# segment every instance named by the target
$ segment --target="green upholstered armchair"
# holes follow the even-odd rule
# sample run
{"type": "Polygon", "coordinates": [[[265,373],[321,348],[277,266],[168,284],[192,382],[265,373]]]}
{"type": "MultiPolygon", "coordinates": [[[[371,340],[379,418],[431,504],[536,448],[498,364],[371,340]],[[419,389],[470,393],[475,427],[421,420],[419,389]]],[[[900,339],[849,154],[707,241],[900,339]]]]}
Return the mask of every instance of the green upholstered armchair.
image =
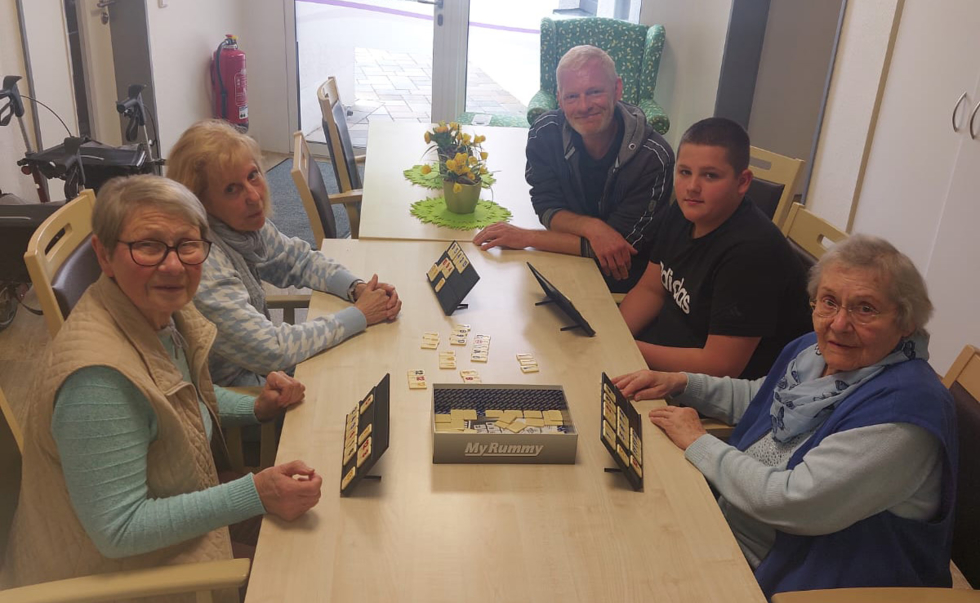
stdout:
{"type": "Polygon", "coordinates": [[[558,108],[557,95],[556,69],[560,58],[572,47],[587,44],[602,48],[611,56],[623,81],[623,101],[640,107],[655,130],[664,135],[668,131],[670,123],[663,109],[654,99],[654,95],[665,38],[665,28],[661,25],[645,26],[607,18],[589,17],[561,20],[541,19],[540,90],[530,99],[527,120],[532,124],[542,113],[558,108]]]}

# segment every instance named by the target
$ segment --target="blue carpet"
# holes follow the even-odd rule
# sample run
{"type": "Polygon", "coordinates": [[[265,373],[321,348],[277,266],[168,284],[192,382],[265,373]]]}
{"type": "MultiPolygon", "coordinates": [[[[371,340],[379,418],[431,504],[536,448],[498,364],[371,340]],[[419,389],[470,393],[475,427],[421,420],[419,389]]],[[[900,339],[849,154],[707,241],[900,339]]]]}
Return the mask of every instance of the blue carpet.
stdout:
{"type": "MultiPolygon", "coordinates": [[[[272,220],[279,230],[288,236],[303,239],[315,247],[313,236],[308,217],[291,176],[292,159],[288,158],[267,171],[266,178],[270,193],[273,207],[272,220]]],[[[342,205],[333,205],[333,209],[339,238],[350,237],[350,226],[346,212],[342,205]]],[[[327,162],[317,162],[328,192],[332,194],[339,192],[332,166],[327,162]]],[[[363,165],[359,165],[358,169],[363,169],[363,165]]]]}

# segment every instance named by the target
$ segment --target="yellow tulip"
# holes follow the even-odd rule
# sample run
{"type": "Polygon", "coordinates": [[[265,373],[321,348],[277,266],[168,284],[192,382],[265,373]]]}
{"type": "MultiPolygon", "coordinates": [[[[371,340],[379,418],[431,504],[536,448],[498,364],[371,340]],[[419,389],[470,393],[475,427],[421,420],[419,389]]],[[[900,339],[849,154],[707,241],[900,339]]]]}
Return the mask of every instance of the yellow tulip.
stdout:
{"type": "Polygon", "coordinates": [[[486,137],[482,135],[477,135],[474,140],[475,144],[479,144],[485,141],[486,137]]]}
{"type": "Polygon", "coordinates": [[[450,125],[450,129],[455,130],[459,130],[460,128],[460,124],[456,122],[451,122],[450,125]]]}
{"type": "Polygon", "coordinates": [[[469,165],[473,165],[477,163],[477,158],[473,156],[468,157],[468,161],[469,165]]]}
{"type": "Polygon", "coordinates": [[[470,135],[468,134],[463,134],[462,137],[463,142],[465,143],[469,143],[471,139],[470,135]]]}
{"type": "Polygon", "coordinates": [[[481,159],[485,161],[488,157],[488,152],[484,151],[480,153],[481,159]]]}
{"type": "Polygon", "coordinates": [[[486,175],[488,172],[487,168],[485,167],[481,167],[479,171],[481,175],[486,175]]]}
{"type": "Polygon", "coordinates": [[[445,125],[441,125],[437,127],[436,126],[435,131],[437,133],[444,133],[448,131],[447,127],[445,125]]]}
{"type": "Polygon", "coordinates": [[[426,131],[424,134],[424,139],[427,144],[431,143],[431,136],[430,132],[426,131]]]}
{"type": "Polygon", "coordinates": [[[456,193],[460,193],[462,190],[462,186],[458,182],[453,184],[453,191],[456,193]]]}
{"type": "Polygon", "coordinates": [[[430,165],[426,164],[424,164],[421,168],[421,173],[425,175],[431,173],[432,169],[430,165]]]}
{"type": "Polygon", "coordinates": [[[444,120],[440,120],[439,122],[439,126],[445,127],[446,126],[446,122],[444,120]]]}
{"type": "Polygon", "coordinates": [[[456,166],[456,162],[452,159],[448,159],[445,163],[447,169],[451,170],[455,170],[456,166]]]}

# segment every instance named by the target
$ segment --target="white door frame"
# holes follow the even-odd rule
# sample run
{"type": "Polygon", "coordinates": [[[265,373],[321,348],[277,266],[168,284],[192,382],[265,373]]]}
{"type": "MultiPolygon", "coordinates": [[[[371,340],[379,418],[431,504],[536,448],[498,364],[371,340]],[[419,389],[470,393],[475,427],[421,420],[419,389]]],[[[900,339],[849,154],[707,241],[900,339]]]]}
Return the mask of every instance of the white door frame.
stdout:
{"type": "Polygon", "coordinates": [[[432,73],[432,104],[431,117],[433,122],[453,120],[465,110],[470,0],[443,0],[435,4],[432,73]]]}

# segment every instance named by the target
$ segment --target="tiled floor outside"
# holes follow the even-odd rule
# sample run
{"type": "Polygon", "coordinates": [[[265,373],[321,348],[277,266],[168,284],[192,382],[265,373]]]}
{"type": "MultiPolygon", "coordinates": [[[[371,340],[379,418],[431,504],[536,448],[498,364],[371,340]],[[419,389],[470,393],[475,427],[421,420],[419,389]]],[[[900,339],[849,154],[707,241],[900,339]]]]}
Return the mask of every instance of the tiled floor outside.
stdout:
{"type": "MultiPolygon", "coordinates": [[[[372,121],[404,121],[429,123],[431,103],[431,57],[424,54],[388,51],[380,49],[356,48],[354,53],[355,61],[355,98],[343,101],[350,107],[348,123],[353,146],[366,147],[368,125],[372,121]]],[[[467,81],[467,111],[491,114],[510,113],[526,114],[527,107],[478,68],[470,63],[467,81]]],[[[323,141],[322,128],[308,135],[311,140],[323,141]]]]}

